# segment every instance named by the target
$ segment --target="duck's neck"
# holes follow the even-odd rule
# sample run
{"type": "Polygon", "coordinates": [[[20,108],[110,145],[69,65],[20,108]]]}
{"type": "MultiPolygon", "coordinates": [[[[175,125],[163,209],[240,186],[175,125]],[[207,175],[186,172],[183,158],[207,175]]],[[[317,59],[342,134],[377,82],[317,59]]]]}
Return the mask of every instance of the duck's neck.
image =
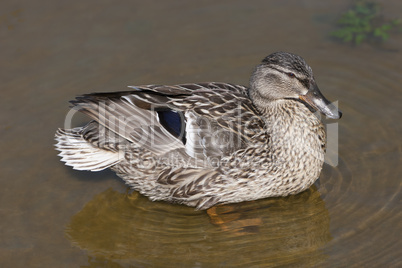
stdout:
{"type": "Polygon", "coordinates": [[[316,173],[318,177],[324,159],[325,145],[325,130],[323,125],[319,119],[302,103],[295,100],[278,100],[270,102],[261,112],[264,116],[266,123],[266,128],[271,138],[269,145],[272,151],[282,152],[278,157],[277,161],[281,161],[286,162],[289,168],[297,169],[302,168],[305,172],[316,173]]]}

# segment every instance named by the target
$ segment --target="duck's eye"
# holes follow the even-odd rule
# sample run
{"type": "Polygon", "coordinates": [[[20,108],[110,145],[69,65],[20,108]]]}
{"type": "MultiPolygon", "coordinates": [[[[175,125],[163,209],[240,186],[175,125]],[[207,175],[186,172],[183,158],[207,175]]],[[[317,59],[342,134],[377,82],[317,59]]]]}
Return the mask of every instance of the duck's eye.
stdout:
{"type": "Polygon", "coordinates": [[[294,78],[295,76],[295,74],[291,72],[287,72],[289,73],[286,73],[289,77],[294,78]]]}

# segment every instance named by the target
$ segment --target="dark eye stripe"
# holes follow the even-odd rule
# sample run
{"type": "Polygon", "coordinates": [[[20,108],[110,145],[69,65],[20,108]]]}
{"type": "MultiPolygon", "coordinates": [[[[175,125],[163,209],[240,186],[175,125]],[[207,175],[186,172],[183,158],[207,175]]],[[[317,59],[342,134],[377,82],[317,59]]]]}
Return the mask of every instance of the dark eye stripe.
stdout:
{"type": "Polygon", "coordinates": [[[309,88],[309,80],[307,78],[305,79],[298,78],[293,72],[286,72],[282,70],[276,68],[272,66],[269,67],[277,71],[285,74],[289,76],[290,77],[295,78],[301,82],[299,83],[301,83],[307,88],[309,88]]]}

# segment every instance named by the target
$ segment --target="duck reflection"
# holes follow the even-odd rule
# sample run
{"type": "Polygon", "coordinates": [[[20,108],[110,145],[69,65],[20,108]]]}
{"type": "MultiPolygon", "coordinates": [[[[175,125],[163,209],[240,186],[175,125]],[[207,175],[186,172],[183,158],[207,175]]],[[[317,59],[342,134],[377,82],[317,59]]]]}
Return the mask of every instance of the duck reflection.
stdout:
{"type": "Polygon", "coordinates": [[[76,246],[87,251],[90,259],[104,260],[125,266],[126,262],[161,267],[180,265],[186,267],[237,266],[245,267],[252,265],[260,266],[281,265],[318,265],[327,258],[321,249],[331,238],[329,230],[329,214],[315,186],[312,186],[309,190],[297,195],[284,198],[273,198],[214,207],[206,211],[196,211],[192,208],[160,202],[152,202],[135,192],[121,193],[111,189],[99,194],[74,216],[66,229],[66,235],[76,246]]]}

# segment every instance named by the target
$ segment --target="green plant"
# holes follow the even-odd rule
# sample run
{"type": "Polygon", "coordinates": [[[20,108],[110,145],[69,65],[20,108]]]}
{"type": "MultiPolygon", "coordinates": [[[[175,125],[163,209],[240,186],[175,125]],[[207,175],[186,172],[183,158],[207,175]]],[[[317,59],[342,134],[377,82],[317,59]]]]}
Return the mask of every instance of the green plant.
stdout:
{"type": "Polygon", "coordinates": [[[389,32],[394,28],[401,23],[400,20],[396,20],[386,21],[381,14],[381,9],[378,3],[363,0],[359,1],[356,1],[353,7],[344,13],[343,13],[341,17],[337,22],[337,23],[341,28],[331,33],[331,35],[347,43],[351,42],[358,45],[364,41],[376,40],[381,41],[386,41],[389,37],[389,32]]]}

